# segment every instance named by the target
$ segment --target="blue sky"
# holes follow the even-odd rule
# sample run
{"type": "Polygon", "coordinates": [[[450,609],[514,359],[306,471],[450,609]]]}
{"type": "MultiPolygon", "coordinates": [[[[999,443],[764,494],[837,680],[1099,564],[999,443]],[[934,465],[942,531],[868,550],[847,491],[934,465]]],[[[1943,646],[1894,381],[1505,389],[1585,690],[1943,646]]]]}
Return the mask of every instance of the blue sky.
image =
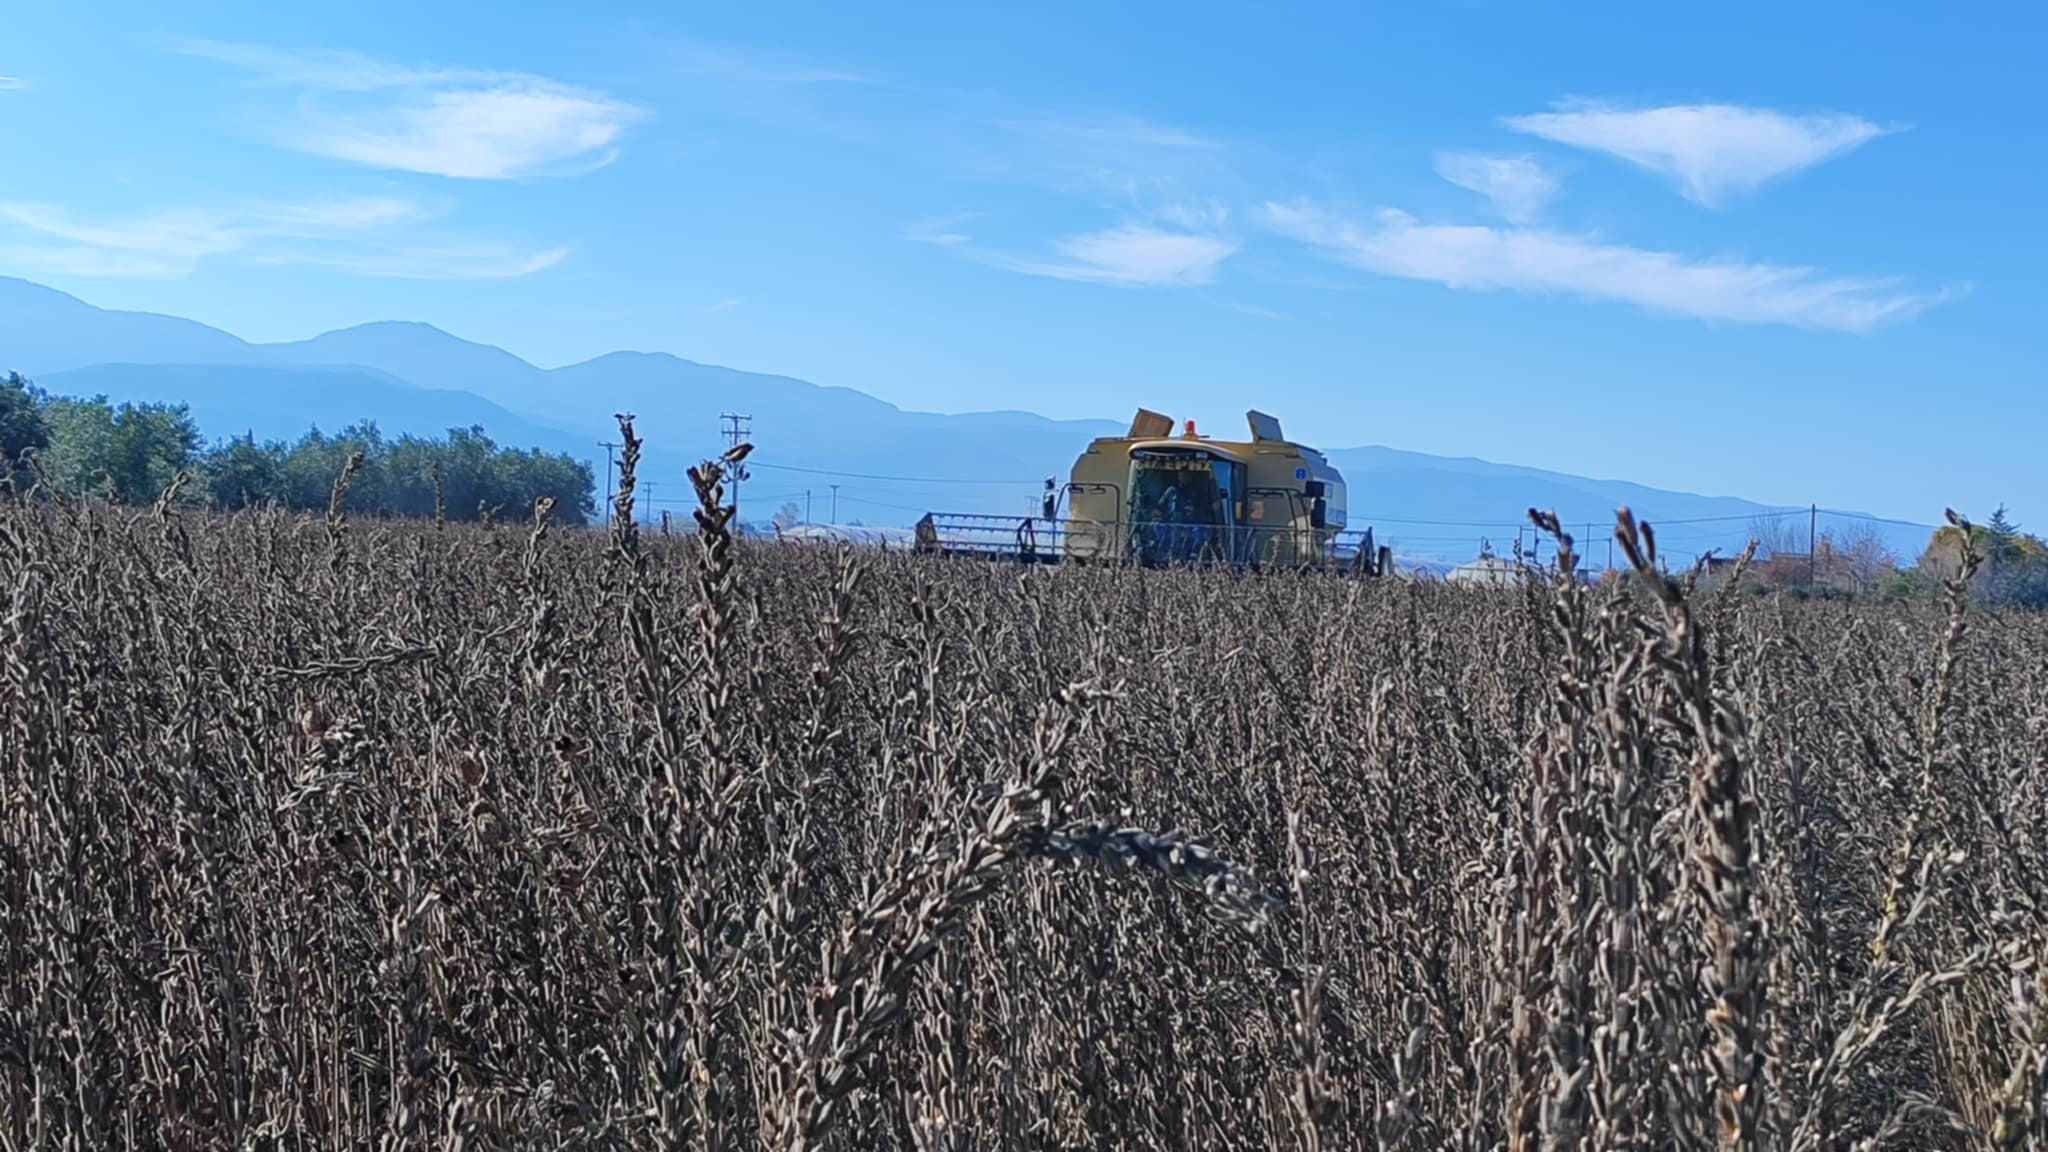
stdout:
{"type": "Polygon", "coordinates": [[[2048,528],[2048,481],[2032,448],[2048,425],[2043,332],[2039,46],[2048,22],[2034,6],[1385,5],[977,6],[355,3],[344,6],[113,3],[6,7],[0,41],[0,268],[110,306],[185,314],[257,340],[292,339],[371,319],[419,319],[552,366],[627,347],[858,388],[907,407],[1121,418],[1139,403],[1234,430],[1252,405],[1282,415],[1291,435],[1329,446],[1368,443],[1529,464],[1698,491],[1935,520],[1946,503],[1982,516],[2000,500],[2048,528]]]}

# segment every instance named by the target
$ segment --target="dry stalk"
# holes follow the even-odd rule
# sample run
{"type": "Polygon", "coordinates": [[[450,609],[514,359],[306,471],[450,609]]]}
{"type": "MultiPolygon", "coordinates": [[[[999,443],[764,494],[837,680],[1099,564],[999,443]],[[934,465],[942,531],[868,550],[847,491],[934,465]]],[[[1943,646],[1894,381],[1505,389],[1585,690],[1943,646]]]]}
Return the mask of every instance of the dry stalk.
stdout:
{"type": "Polygon", "coordinates": [[[1701,836],[1695,850],[1696,880],[1708,910],[1709,967],[1705,975],[1710,1005],[1705,1017],[1715,1039],[1708,1056],[1716,1081],[1715,1111],[1719,1146],[1732,1150],[1760,1147],[1765,1114],[1765,931],[1757,888],[1754,797],[1749,786],[1745,719],[1734,703],[1715,692],[1714,666],[1689,604],[1656,565],[1654,530],[1620,510],[1616,537],[1637,576],[1650,588],[1662,611],[1663,643],[1653,657],[1674,691],[1696,747],[1691,771],[1690,815],[1701,836]]]}

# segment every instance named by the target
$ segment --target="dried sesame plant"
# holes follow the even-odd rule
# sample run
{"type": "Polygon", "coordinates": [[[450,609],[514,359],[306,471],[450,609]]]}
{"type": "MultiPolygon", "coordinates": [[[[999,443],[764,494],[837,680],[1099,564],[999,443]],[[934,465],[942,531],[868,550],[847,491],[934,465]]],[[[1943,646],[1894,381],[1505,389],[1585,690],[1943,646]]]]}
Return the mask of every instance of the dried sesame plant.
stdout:
{"type": "Polygon", "coordinates": [[[1967,564],[1939,606],[1778,602],[1665,575],[1652,526],[1621,513],[1614,540],[1632,575],[1596,584],[1576,572],[1581,542],[1532,512],[1556,546],[1551,574],[1512,591],[1316,575],[1024,568],[740,538],[725,491],[745,447],[695,469],[692,531],[642,532],[636,510],[641,440],[622,414],[623,472],[606,531],[558,529],[547,503],[475,525],[354,520],[344,470],[324,514],[195,515],[167,497],[138,515],[39,488],[0,503],[0,1149],[1698,1149],[2033,1148],[2048,1139],[2048,859],[2048,624],[1971,605],[1967,564]]]}

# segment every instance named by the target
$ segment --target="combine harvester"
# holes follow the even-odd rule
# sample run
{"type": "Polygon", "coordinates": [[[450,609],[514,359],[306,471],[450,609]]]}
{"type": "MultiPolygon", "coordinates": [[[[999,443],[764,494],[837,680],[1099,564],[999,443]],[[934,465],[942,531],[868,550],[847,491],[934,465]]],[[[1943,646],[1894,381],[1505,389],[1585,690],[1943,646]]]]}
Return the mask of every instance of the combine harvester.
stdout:
{"type": "Polygon", "coordinates": [[[1345,481],[1320,451],[1285,439],[1275,417],[1249,411],[1250,440],[1220,441],[1199,435],[1192,420],[1178,438],[1168,417],[1140,408],[1126,436],[1096,438],[1076,460],[1064,487],[1048,476],[1040,517],[927,513],[914,528],[917,552],[1041,563],[1131,563],[1149,567],[1191,565],[1246,569],[1307,568],[1379,575],[1393,572],[1392,551],[1374,546],[1372,530],[1347,530],[1345,481]]]}

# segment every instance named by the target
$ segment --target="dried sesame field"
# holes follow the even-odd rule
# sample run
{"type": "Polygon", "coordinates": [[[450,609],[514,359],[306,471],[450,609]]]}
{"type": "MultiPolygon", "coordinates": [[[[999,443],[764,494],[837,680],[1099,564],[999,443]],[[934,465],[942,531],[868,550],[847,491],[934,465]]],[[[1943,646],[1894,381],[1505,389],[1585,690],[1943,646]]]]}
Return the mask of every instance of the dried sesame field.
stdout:
{"type": "Polygon", "coordinates": [[[2048,1027],[2034,966],[2048,951],[2048,624],[1970,607],[1873,607],[1693,595],[1660,579],[1491,590],[1325,576],[1031,569],[728,539],[717,513],[691,534],[351,522],[342,491],[327,516],[125,511],[0,498],[0,1148],[1354,1149],[2040,1147],[2048,1027]]]}

